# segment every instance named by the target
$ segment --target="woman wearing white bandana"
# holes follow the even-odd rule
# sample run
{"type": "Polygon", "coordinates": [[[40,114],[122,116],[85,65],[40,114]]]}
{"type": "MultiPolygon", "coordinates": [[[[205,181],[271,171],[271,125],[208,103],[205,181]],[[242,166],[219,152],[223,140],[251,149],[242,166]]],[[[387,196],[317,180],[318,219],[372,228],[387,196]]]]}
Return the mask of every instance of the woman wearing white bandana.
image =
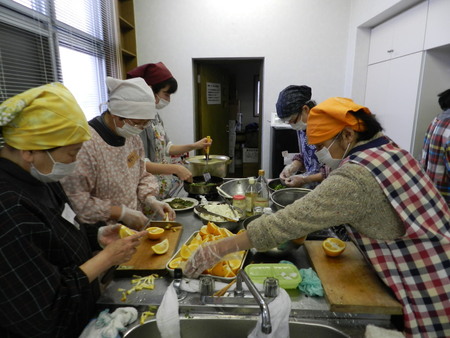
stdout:
{"type": "Polygon", "coordinates": [[[98,117],[89,122],[92,139],[84,144],[78,156],[78,163],[74,173],[62,181],[63,186],[81,220],[85,223],[114,223],[119,221],[135,229],[140,229],[147,223],[148,217],[143,213],[153,213],[162,218],[167,211],[171,220],[175,219],[175,213],[168,204],[158,201],[155,197],[159,190],[158,183],[154,176],[145,170],[144,151],[143,145],[139,135],[148,124],[155,111],[155,100],[152,92],[143,79],[120,80],[108,77],[107,82],[109,93],[108,110],[98,117]]]}

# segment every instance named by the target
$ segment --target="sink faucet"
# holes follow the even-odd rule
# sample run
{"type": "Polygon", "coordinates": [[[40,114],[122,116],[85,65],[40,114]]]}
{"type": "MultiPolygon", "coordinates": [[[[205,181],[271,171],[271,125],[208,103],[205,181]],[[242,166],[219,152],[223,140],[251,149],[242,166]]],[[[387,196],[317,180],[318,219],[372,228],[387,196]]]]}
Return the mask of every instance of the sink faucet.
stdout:
{"type": "Polygon", "coordinates": [[[182,275],[182,270],[178,268],[177,267],[174,271],[174,279],[173,286],[176,292],[178,300],[182,300],[187,297],[187,293],[181,289],[182,275]]]}
{"type": "Polygon", "coordinates": [[[262,296],[257,289],[255,285],[251,280],[245,271],[241,269],[238,274],[236,278],[236,285],[234,293],[235,297],[243,297],[244,295],[242,285],[242,281],[244,281],[253,296],[257,302],[261,310],[262,323],[261,328],[262,332],[266,334],[271,333],[272,329],[270,318],[270,314],[268,306],[266,302],[262,296]]]}

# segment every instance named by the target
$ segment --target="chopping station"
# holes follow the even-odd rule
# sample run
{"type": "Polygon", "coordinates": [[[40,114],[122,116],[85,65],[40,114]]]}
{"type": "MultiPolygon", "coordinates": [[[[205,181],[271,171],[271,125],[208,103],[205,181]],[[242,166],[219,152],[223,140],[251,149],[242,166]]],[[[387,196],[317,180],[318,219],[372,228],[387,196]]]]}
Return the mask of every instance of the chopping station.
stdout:
{"type": "MultiPolygon", "coordinates": [[[[292,322],[299,321],[327,325],[343,334],[342,337],[363,337],[366,325],[371,324],[388,328],[392,327],[391,319],[402,314],[401,306],[394,298],[365,261],[357,249],[351,242],[347,242],[347,248],[340,257],[327,257],[321,247],[322,240],[306,240],[303,245],[291,247],[287,250],[269,253],[259,252],[254,249],[250,249],[243,265],[263,263],[278,263],[283,260],[291,262],[299,269],[313,268],[321,280],[324,291],[324,297],[310,297],[300,292],[298,288],[286,290],[291,300],[292,305],[289,317],[292,322]]],[[[200,230],[204,224],[203,220],[192,210],[177,211],[176,222],[170,222],[171,229],[166,231],[170,244],[169,251],[153,260],[153,254],[151,250],[152,241],[145,240],[134,257],[116,270],[113,280],[108,284],[98,303],[100,309],[112,309],[122,306],[134,306],[140,311],[146,311],[150,308],[159,306],[169,285],[173,280],[172,274],[168,272],[166,265],[172,257],[191,236],[195,232],[200,230]],[[155,286],[153,290],[144,290],[128,295],[126,301],[122,301],[122,293],[117,290],[127,290],[132,287],[131,280],[137,276],[146,276],[155,272],[160,278],[155,279],[155,286]]],[[[235,299],[232,292],[225,293],[219,306],[201,302],[200,292],[188,292],[183,299],[179,300],[180,317],[202,318],[206,316],[231,316],[238,315],[257,320],[260,310],[256,302],[245,297],[246,302],[243,303],[235,299]]],[[[243,226],[241,221],[233,233],[239,231],[243,226]]],[[[180,196],[185,197],[188,193],[181,191],[180,196]]]]}

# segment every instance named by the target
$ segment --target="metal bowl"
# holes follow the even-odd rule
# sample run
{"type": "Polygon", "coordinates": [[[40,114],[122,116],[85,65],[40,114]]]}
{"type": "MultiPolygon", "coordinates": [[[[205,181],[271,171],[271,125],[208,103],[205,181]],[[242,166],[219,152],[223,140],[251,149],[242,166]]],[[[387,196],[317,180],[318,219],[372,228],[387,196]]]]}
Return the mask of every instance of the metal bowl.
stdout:
{"type": "Polygon", "coordinates": [[[270,193],[272,193],[278,190],[282,190],[280,189],[274,189],[279,185],[283,185],[283,189],[287,188],[283,181],[279,178],[275,178],[277,179],[270,180],[270,183],[269,181],[268,186],[270,193]]]}
{"type": "MultiPolygon", "coordinates": [[[[239,216],[239,220],[236,222],[226,220],[222,221],[210,221],[212,222],[218,226],[221,227],[225,228],[231,231],[233,231],[238,228],[239,228],[242,222],[245,218],[245,214],[244,211],[238,208],[233,206],[233,208],[237,213],[239,216]]],[[[200,211],[199,212],[195,206],[194,208],[194,212],[202,221],[202,223],[206,225],[210,220],[202,215],[200,211]]]]}
{"type": "Polygon", "coordinates": [[[185,162],[189,165],[189,169],[193,176],[200,176],[207,170],[211,175],[223,178],[227,176],[228,170],[228,166],[231,162],[230,157],[222,155],[210,155],[209,158],[208,165],[207,163],[205,155],[199,155],[197,156],[189,157],[185,162]]]}
{"type": "Polygon", "coordinates": [[[277,210],[282,209],[291,204],[297,200],[303,197],[307,194],[312,191],[311,189],[299,188],[285,188],[285,189],[274,191],[270,196],[272,203],[276,206],[277,210]]]}
{"type": "Polygon", "coordinates": [[[217,190],[220,196],[230,199],[230,195],[232,199],[233,195],[245,195],[246,190],[249,184],[247,178],[243,178],[245,179],[234,179],[220,185],[217,190]]]}

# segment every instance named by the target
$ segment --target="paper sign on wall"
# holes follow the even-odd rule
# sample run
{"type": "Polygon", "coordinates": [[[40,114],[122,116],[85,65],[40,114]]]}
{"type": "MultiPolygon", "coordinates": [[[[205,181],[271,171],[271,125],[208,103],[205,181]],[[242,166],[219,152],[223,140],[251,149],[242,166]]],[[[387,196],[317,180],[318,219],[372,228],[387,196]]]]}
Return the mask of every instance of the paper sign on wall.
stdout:
{"type": "Polygon", "coordinates": [[[211,83],[207,82],[206,85],[207,85],[206,92],[207,100],[207,104],[221,104],[221,84],[219,83],[211,83]]]}

